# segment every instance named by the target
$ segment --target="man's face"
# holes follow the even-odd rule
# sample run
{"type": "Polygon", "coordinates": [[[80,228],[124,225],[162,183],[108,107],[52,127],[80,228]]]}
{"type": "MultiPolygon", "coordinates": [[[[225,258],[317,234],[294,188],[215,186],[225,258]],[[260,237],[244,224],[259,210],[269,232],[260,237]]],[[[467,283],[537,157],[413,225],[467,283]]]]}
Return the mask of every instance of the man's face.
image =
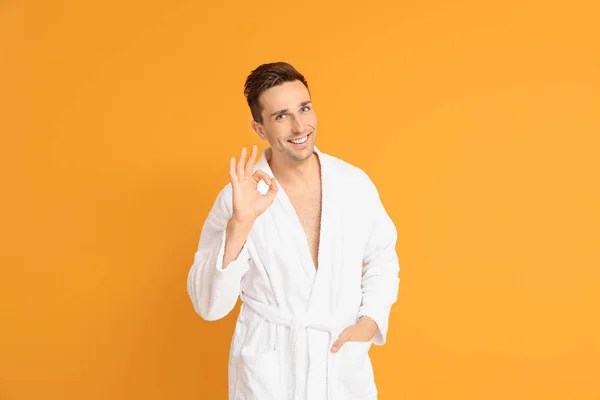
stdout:
{"type": "Polygon", "coordinates": [[[285,82],[263,92],[259,98],[262,109],[263,124],[253,122],[253,127],[261,138],[268,141],[271,148],[285,158],[294,161],[301,161],[307,159],[313,154],[316,135],[317,121],[312,105],[308,90],[301,81],[285,82]]]}

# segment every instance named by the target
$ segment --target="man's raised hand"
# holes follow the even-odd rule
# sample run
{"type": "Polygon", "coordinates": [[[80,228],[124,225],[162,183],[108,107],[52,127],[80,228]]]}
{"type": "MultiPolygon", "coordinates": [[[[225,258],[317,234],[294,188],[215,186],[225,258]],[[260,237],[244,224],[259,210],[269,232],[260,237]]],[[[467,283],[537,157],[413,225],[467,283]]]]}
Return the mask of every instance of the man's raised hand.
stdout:
{"type": "Polygon", "coordinates": [[[250,156],[246,162],[247,148],[242,149],[239,161],[232,157],[230,161],[230,166],[229,175],[232,186],[233,198],[233,219],[240,222],[246,222],[253,221],[267,209],[273,202],[278,190],[278,186],[275,178],[271,179],[265,172],[259,170],[253,171],[254,164],[257,153],[257,146],[253,145],[250,156]],[[264,195],[257,190],[257,186],[261,179],[270,187],[264,195]]]}

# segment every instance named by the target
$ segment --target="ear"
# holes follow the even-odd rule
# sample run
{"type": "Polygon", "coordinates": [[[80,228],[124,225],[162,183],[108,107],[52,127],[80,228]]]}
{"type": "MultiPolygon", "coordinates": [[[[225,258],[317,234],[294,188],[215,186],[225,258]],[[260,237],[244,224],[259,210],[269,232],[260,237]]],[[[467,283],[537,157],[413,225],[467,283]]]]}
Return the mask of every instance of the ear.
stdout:
{"type": "Polygon", "coordinates": [[[251,125],[253,129],[262,140],[266,140],[268,138],[267,137],[264,131],[264,126],[254,120],[252,120],[251,123],[251,125]]]}

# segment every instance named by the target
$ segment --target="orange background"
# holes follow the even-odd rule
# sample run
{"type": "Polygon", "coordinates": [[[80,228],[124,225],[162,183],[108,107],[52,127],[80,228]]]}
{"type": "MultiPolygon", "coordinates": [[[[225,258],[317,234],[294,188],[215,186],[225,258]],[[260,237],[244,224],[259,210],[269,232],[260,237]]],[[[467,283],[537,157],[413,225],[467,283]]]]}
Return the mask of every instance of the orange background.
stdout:
{"type": "Polygon", "coordinates": [[[221,321],[208,323],[195,314],[186,293],[186,281],[205,216],[227,178],[228,159],[246,145],[263,144],[250,129],[250,115],[242,93],[245,76],[260,63],[283,60],[290,62],[308,77],[319,122],[318,148],[362,167],[374,180],[399,231],[398,251],[401,263],[401,294],[392,314],[388,345],[371,349],[381,400],[456,399],[600,399],[600,194],[600,35],[598,2],[523,2],[443,1],[365,2],[350,7],[347,2],[212,2],[210,6],[194,2],[8,2],[0,3],[0,130],[2,134],[2,237],[0,296],[0,400],[45,399],[225,399],[227,353],[237,311],[221,321]]]}

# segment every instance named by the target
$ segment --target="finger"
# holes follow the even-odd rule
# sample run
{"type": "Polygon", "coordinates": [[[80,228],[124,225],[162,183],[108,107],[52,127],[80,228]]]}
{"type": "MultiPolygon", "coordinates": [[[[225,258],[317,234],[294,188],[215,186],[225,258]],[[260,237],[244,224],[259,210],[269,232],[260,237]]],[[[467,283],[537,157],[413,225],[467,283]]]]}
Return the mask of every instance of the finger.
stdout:
{"type": "Polygon", "coordinates": [[[270,183],[269,189],[267,193],[269,195],[273,195],[273,196],[277,194],[278,190],[279,189],[277,180],[274,178],[271,179],[271,185],[270,183]]]}
{"type": "Polygon", "coordinates": [[[254,166],[255,160],[257,153],[257,146],[253,145],[251,153],[247,163],[246,162],[245,170],[245,174],[248,176],[252,174],[252,171],[254,166]]]}
{"type": "Polygon", "coordinates": [[[267,175],[264,171],[258,170],[256,170],[252,175],[253,179],[258,183],[262,179],[268,185],[272,184],[271,183],[271,179],[268,174],[267,175]]]}
{"type": "Polygon", "coordinates": [[[234,183],[234,181],[237,181],[236,168],[236,162],[235,157],[231,157],[230,161],[229,176],[232,183],[234,183]]]}
{"type": "Polygon", "coordinates": [[[244,147],[241,152],[240,159],[237,166],[237,173],[239,178],[242,178],[244,175],[244,168],[246,156],[247,151],[245,147],[244,147]]]}

